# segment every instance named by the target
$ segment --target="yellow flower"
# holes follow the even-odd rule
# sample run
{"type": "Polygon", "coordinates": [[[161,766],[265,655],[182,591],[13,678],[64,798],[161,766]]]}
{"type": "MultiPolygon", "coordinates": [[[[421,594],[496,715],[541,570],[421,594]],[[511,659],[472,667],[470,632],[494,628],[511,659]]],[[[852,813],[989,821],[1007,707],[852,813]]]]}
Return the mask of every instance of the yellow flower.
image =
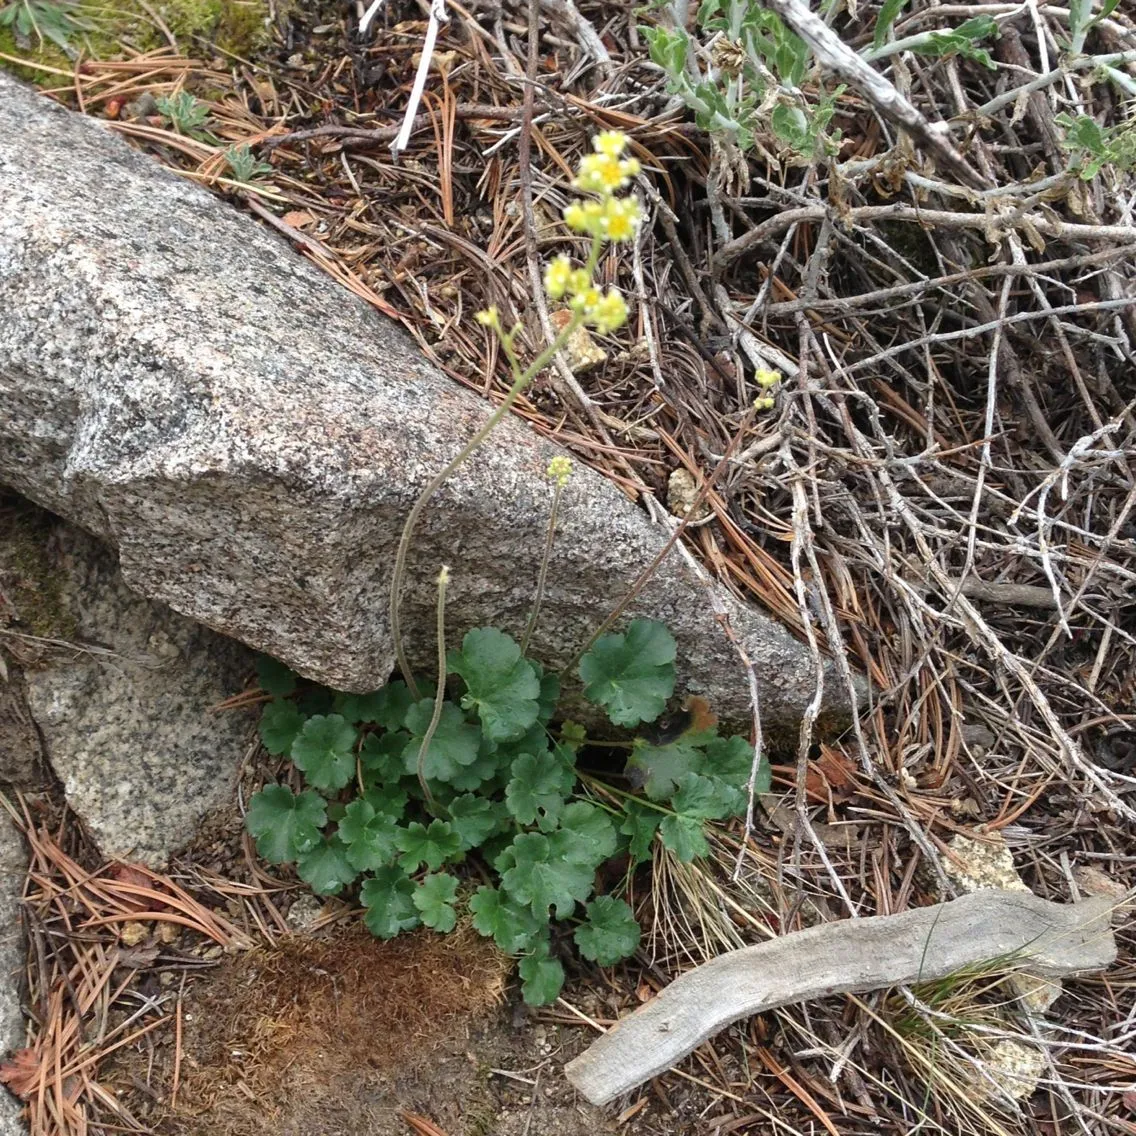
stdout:
{"type": "Polygon", "coordinates": [[[613,198],[604,203],[603,223],[604,235],[611,241],[616,242],[634,239],[641,219],[640,207],[636,198],[613,198]]]}
{"type": "Polygon", "coordinates": [[[579,171],[573,183],[577,188],[606,195],[610,194],[626,185],[628,178],[623,162],[604,154],[595,153],[584,156],[580,164],[579,171]]]}
{"type": "Polygon", "coordinates": [[[760,397],[755,399],[753,405],[757,411],[772,409],[775,404],[775,399],[771,396],[760,397]]]}
{"type": "Polygon", "coordinates": [[[578,293],[588,290],[592,285],[591,279],[586,269],[582,268],[578,268],[572,272],[568,281],[566,291],[573,293],[578,293]]]}
{"type": "Polygon", "coordinates": [[[571,299],[569,305],[572,310],[589,315],[601,298],[599,290],[592,285],[576,292],[571,299]]]}
{"type": "Polygon", "coordinates": [[[775,386],[781,382],[781,376],[779,372],[763,369],[758,369],[755,373],[755,380],[761,389],[768,389],[775,386]]]}
{"type": "Polygon", "coordinates": [[[500,330],[500,318],[499,311],[496,305],[493,305],[488,308],[477,312],[475,316],[476,321],[483,326],[496,330],[500,330]]]}
{"type": "Polygon", "coordinates": [[[575,231],[582,232],[586,231],[587,225],[587,217],[583,202],[577,200],[569,204],[564,210],[563,217],[567,226],[575,231]]]}
{"type": "Polygon", "coordinates": [[[583,201],[576,200],[569,204],[564,211],[564,219],[569,228],[593,236],[605,236],[605,204],[595,200],[583,201]]]}
{"type": "Polygon", "coordinates": [[[545,289],[550,299],[557,300],[571,289],[571,282],[575,274],[568,256],[558,255],[547,266],[544,279],[545,289]]]}
{"type": "Polygon", "coordinates": [[[623,325],[627,321],[628,311],[626,303],[621,294],[612,289],[594,302],[587,310],[587,319],[599,333],[611,332],[623,325]]]}
{"type": "Polygon", "coordinates": [[[619,158],[624,151],[628,144],[628,137],[623,133],[614,129],[602,132],[594,137],[593,142],[594,148],[597,153],[613,158],[619,158]]]}
{"type": "Polygon", "coordinates": [[[566,456],[558,455],[551,460],[547,468],[546,474],[549,479],[553,481],[561,488],[565,485],[573,470],[572,462],[566,456]]]}

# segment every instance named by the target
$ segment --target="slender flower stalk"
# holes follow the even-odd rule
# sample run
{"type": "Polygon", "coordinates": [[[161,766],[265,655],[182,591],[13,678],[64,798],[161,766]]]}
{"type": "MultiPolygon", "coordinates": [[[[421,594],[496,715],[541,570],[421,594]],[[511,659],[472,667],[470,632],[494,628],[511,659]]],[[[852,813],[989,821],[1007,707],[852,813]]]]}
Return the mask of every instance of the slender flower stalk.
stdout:
{"type": "Polygon", "coordinates": [[[568,458],[558,455],[550,462],[546,474],[554,483],[554,493],[545,544],[542,554],[533,606],[521,643],[522,655],[527,654],[528,647],[535,629],[543,600],[563,489],[571,475],[572,465],[568,458]]]}
{"type": "Polygon", "coordinates": [[[445,602],[450,573],[448,566],[443,566],[437,578],[437,636],[438,680],[432,716],[420,747],[417,760],[417,777],[423,792],[427,808],[434,812],[434,802],[425,775],[425,762],[429,747],[437,730],[445,701],[445,684],[447,672],[445,637],[445,602]]]}
{"type": "Polygon", "coordinates": [[[418,698],[418,691],[403,644],[400,620],[401,593],[405,574],[407,555],[414,531],[423,510],[433,495],[460,465],[477,449],[510,409],[535,375],[545,367],[584,321],[584,317],[577,313],[557,337],[526,370],[518,375],[499,407],[462,449],[430,482],[416,501],[406,522],[396,554],[390,601],[390,624],[399,668],[413,697],[418,698]]]}

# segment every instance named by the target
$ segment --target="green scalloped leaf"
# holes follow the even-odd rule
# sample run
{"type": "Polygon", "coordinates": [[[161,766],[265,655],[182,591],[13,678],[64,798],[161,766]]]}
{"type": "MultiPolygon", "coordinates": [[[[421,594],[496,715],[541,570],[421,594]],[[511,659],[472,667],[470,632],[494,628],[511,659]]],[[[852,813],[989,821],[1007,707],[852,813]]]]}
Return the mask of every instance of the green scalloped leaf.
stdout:
{"type": "Polygon", "coordinates": [[[260,690],[277,697],[282,697],[292,694],[296,688],[297,676],[286,664],[268,655],[259,655],[256,662],[256,669],[260,690]]]}
{"type": "Polygon", "coordinates": [[[522,995],[526,1004],[535,1006],[551,1004],[557,999],[563,986],[565,976],[562,964],[557,960],[549,957],[547,945],[542,951],[538,951],[521,959],[518,965],[518,971],[522,980],[522,995]]]}
{"type": "Polygon", "coordinates": [[[461,651],[451,652],[448,659],[449,669],[463,678],[468,689],[461,701],[463,708],[476,710],[485,736],[494,742],[505,742],[518,738],[536,722],[540,711],[541,683],[533,665],[523,659],[519,645],[509,636],[493,628],[478,628],[470,631],[464,637],[461,651]]]}
{"type": "Polygon", "coordinates": [[[358,738],[357,731],[339,714],[313,716],[307,720],[293,744],[291,752],[292,761],[305,775],[306,780],[315,788],[327,792],[340,790],[350,782],[355,772],[355,748],[358,738]]]}
{"type": "Polygon", "coordinates": [[[561,816],[560,829],[552,834],[550,838],[555,854],[573,862],[583,864],[593,869],[614,854],[619,842],[613,820],[607,812],[585,801],[574,801],[566,806],[561,816]]]}
{"type": "Polygon", "coordinates": [[[269,785],[251,797],[246,815],[246,827],[256,840],[257,851],[262,858],[273,863],[290,863],[313,849],[322,839],[321,831],[326,822],[326,801],[314,791],[308,790],[296,795],[285,785],[269,785]]]}
{"type": "Polygon", "coordinates": [[[364,783],[367,788],[398,784],[406,773],[404,753],[411,737],[402,730],[393,732],[367,734],[359,753],[359,760],[364,783]]]}
{"type": "Polygon", "coordinates": [[[365,924],[376,937],[389,940],[402,932],[418,925],[420,920],[418,911],[413,901],[415,886],[412,880],[396,866],[388,866],[379,869],[373,876],[364,882],[360,890],[360,898],[366,909],[365,924]]]}
{"type": "Polygon", "coordinates": [[[577,928],[574,934],[575,942],[582,956],[602,966],[610,966],[630,956],[638,946],[640,938],[640,928],[629,905],[622,900],[609,896],[601,896],[586,905],[586,921],[577,928]]]}
{"type": "Polygon", "coordinates": [[[332,836],[298,859],[297,874],[319,895],[335,895],[355,880],[359,873],[348,861],[346,845],[336,836],[332,836]]]}
{"type": "Polygon", "coordinates": [[[511,777],[505,789],[506,803],[510,812],[520,825],[527,826],[536,823],[542,831],[554,829],[565,804],[562,771],[558,762],[547,753],[542,757],[525,753],[514,760],[511,767],[511,777]]]}
{"type": "Polygon", "coordinates": [[[719,780],[702,776],[696,773],[686,773],[678,782],[670,803],[676,813],[696,819],[721,819],[733,813],[740,791],[719,780]]]}
{"type": "Polygon", "coordinates": [[[383,690],[364,694],[348,693],[336,693],[332,709],[350,723],[357,724],[361,723],[372,724],[377,723],[383,707],[383,690]]]}
{"type": "Polygon", "coordinates": [[[567,918],[572,912],[577,901],[585,900],[592,892],[594,884],[594,869],[586,863],[563,856],[563,849],[554,846],[549,838],[539,833],[520,833],[496,861],[501,875],[501,886],[512,901],[529,906],[536,915],[546,919],[550,908],[555,908],[558,918],[567,918]]]}
{"type": "Polygon", "coordinates": [[[469,901],[475,929],[483,936],[492,937],[500,950],[508,954],[514,954],[532,948],[542,935],[547,933],[548,921],[534,914],[530,907],[514,903],[502,892],[492,887],[482,885],[469,901]]]}
{"type": "Polygon", "coordinates": [[[664,817],[659,827],[659,832],[665,846],[671,850],[681,862],[688,863],[699,857],[704,857],[710,853],[703,829],[703,822],[700,818],[675,815],[664,817]]]}
{"type": "Polygon", "coordinates": [[[436,871],[443,863],[460,855],[462,842],[448,822],[434,818],[428,826],[418,822],[413,822],[396,832],[396,845],[402,853],[399,862],[405,872],[413,872],[424,863],[430,871],[436,871]]]}
{"type": "Polygon", "coordinates": [[[458,884],[458,879],[448,873],[428,874],[416,888],[412,896],[412,900],[419,913],[423,924],[440,933],[452,931],[456,924],[456,913],[454,905],[458,884]]]}
{"type": "Polygon", "coordinates": [[[625,815],[619,831],[629,838],[629,853],[634,863],[637,864],[651,859],[651,851],[663,814],[654,809],[648,809],[631,802],[626,806],[625,815]]]}
{"type": "Polygon", "coordinates": [[[461,851],[468,851],[483,844],[488,838],[499,831],[509,820],[509,815],[504,806],[485,797],[468,793],[456,797],[448,803],[449,821],[461,844],[461,851]]]}
{"type": "Polygon", "coordinates": [[[401,811],[394,812],[380,811],[368,800],[359,797],[347,805],[337,833],[345,845],[347,862],[358,871],[372,871],[393,862],[399,850],[396,838],[401,811]]]}
{"type": "Polygon", "coordinates": [[[604,708],[613,723],[627,728],[653,721],[661,714],[674,691],[676,646],[674,638],[662,624],[647,620],[635,620],[629,626],[626,633],[602,636],[581,659],[578,670],[585,687],[585,697],[604,708]]]}
{"type": "MultiPolygon", "coordinates": [[[[468,723],[459,708],[447,701],[443,705],[437,728],[430,741],[422,772],[428,780],[451,782],[461,769],[473,765],[479,757],[481,736],[477,726],[468,723]]],[[[433,699],[423,699],[411,706],[406,716],[406,725],[412,736],[403,751],[404,771],[409,774],[417,774],[419,752],[434,711],[433,699]]]]}
{"type": "Polygon", "coordinates": [[[293,702],[278,700],[264,706],[258,728],[258,733],[268,753],[274,756],[282,756],[290,753],[291,749],[305,722],[305,717],[293,702]]]}

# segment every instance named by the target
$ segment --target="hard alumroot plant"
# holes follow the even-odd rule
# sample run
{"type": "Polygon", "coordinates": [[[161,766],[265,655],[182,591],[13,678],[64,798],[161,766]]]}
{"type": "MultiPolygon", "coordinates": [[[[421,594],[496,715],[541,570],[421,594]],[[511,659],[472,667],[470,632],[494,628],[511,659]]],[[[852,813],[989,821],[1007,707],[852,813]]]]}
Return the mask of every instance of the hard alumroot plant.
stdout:
{"type": "MultiPolygon", "coordinates": [[[[637,619],[622,633],[602,636],[577,667],[586,698],[618,726],[641,732],[630,741],[591,743],[581,725],[557,719],[560,679],[523,655],[517,642],[495,628],[474,628],[446,658],[447,695],[437,702],[431,690],[416,699],[400,680],[371,695],[337,694],[322,688],[299,690],[296,677],[274,659],[261,660],[260,685],[274,697],[263,710],[259,735],[270,754],[290,757],[305,786],[298,793],[284,783],[267,786],[251,798],[245,820],[261,857],[276,864],[295,863],[299,875],[318,895],[358,895],[368,929],[386,939],[420,924],[447,933],[466,909],[476,930],[518,959],[524,999],[534,1005],[555,1000],[565,977],[556,946],[569,926],[579,954],[601,965],[612,965],[635,951],[641,932],[630,906],[616,894],[596,894],[597,872],[605,864],[625,885],[659,842],[684,863],[708,853],[704,825],[745,812],[754,749],[744,737],[720,737],[712,716],[698,712],[667,733],[644,729],[661,716],[674,691],[676,642],[661,624],[637,619]],[[626,751],[624,770],[609,784],[579,768],[588,755],[626,751]]],[[[763,761],[756,791],[767,791],[769,772],[763,761]]]]}
{"type": "MultiPolygon", "coordinates": [[[[400,543],[392,588],[391,623],[403,678],[368,696],[340,694],[320,688],[298,689],[296,677],[272,659],[261,662],[260,686],[271,695],[260,722],[260,737],[270,754],[289,757],[304,786],[269,785],[250,800],[246,821],[262,858],[291,864],[318,895],[357,894],[370,931],[386,939],[420,924],[447,933],[467,908],[475,928],[518,959],[525,1001],[539,1005],[556,999],[564,979],[554,928],[569,926],[583,957],[605,966],[629,956],[637,947],[641,931],[630,906],[616,894],[595,894],[599,867],[618,867],[626,884],[659,843],[684,862],[708,853],[705,823],[745,813],[755,751],[746,739],[720,736],[706,708],[666,735],[643,730],[662,715],[674,693],[676,642],[662,624],[636,619],[623,633],[599,636],[579,658],[576,669],[585,697],[619,727],[644,732],[623,742],[590,743],[584,728],[557,715],[561,678],[524,656],[538,618],[560,497],[572,467],[562,456],[548,466],[555,499],[533,607],[521,645],[494,627],[470,630],[459,649],[447,652],[444,617],[449,568],[438,574],[438,670],[433,690],[409,671],[398,630],[399,596],[415,522],[432,493],[482,442],[527,384],[581,325],[611,332],[627,320],[623,296],[596,288],[592,279],[603,242],[631,239],[641,219],[637,200],[616,195],[639,170],[621,133],[599,134],[574,183],[594,197],[573,202],[564,212],[567,226],[592,238],[583,267],[560,255],[548,265],[544,284],[551,300],[566,302],[571,315],[558,338],[525,369],[517,355],[518,328],[505,331],[495,308],[479,314],[480,322],[498,334],[515,377],[509,395],[474,438],[427,486],[412,510],[400,543]],[[580,757],[624,752],[628,755],[613,785],[580,768],[580,757]]],[[[754,791],[768,788],[769,766],[761,762],[754,791]]]]}

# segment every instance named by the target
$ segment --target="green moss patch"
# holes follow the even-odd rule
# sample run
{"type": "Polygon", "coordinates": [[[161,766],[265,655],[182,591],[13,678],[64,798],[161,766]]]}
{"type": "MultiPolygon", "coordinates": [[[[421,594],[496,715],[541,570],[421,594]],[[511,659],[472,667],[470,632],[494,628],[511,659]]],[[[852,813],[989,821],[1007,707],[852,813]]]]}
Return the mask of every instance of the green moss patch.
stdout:
{"type": "MultiPolygon", "coordinates": [[[[0,26],[0,55],[7,56],[0,64],[21,77],[42,86],[58,86],[62,77],[48,68],[72,72],[76,58],[109,59],[169,46],[167,32],[174,37],[181,52],[189,57],[211,52],[247,58],[271,42],[270,8],[266,0],[157,0],[146,7],[134,0],[125,0],[112,6],[98,0],[80,0],[76,3],[55,5],[63,8],[75,27],[69,42],[70,53],[46,37],[21,37],[13,27],[0,26]]],[[[0,12],[11,5],[0,0],[0,12]]]]}
{"type": "Polygon", "coordinates": [[[51,551],[50,536],[57,521],[51,515],[19,498],[0,495],[0,585],[8,602],[0,613],[14,618],[18,629],[43,638],[69,639],[74,637],[76,628],[75,618],[64,595],[65,578],[51,551]]]}

